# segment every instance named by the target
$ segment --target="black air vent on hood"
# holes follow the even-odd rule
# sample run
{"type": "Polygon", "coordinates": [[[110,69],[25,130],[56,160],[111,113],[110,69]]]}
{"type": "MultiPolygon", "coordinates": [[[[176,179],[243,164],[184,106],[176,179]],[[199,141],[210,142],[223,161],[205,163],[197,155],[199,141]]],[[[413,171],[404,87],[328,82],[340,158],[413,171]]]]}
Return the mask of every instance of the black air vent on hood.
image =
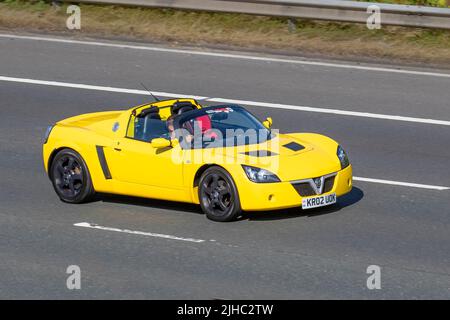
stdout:
{"type": "Polygon", "coordinates": [[[298,151],[304,149],[305,147],[295,142],[292,142],[288,143],[282,146],[285,147],[293,151],[298,151]]]}
{"type": "Polygon", "coordinates": [[[250,156],[259,157],[275,156],[279,154],[277,153],[266,150],[257,150],[255,151],[244,152],[243,154],[250,156]]]}

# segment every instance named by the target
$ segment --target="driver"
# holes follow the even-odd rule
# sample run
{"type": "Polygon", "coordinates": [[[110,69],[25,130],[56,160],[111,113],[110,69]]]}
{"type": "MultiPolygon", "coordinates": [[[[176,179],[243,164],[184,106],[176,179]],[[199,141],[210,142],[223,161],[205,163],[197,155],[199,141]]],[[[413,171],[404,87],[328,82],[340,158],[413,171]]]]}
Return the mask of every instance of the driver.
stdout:
{"type": "MultiPolygon", "coordinates": [[[[178,115],[172,115],[168,117],[166,121],[166,124],[168,131],[169,138],[172,140],[177,139],[177,136],[175,131],[174,122],[174,118],[178,115]]],[[[182,137],[186,143],[190,145],[192,142],[194,138],[192,134],[188,134],[182,137]]]]}

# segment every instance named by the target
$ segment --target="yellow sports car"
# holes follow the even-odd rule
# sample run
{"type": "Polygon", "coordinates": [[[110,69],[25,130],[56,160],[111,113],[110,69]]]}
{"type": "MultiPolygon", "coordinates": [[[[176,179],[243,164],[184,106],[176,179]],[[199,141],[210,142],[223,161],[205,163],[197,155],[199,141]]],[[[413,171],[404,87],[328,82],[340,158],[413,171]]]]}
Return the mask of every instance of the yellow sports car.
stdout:
{"type": "Polygon", "coordinates": [[[81,115],[62,120],[47,129],[43,149],[44,166],[56,192],[62,201],[70,203],[80,203],[90,200],[95,192],[119,194],[200,204],[207,217],[215,221],[229,221],[234,219],[243,211],[259,211],[294,207],[313,208],[336,203],[337,197],[348,193],[352,188],[352,168],[345,152],[334,140],[322,135],[310,133],[294,133],[282,134],[271,128],[272,118],[261,122],[242,107],[237,105],[224,105],[203,107],[194,99],[171,99],[142,105],[123,111],[100,112],[81,115]]]}

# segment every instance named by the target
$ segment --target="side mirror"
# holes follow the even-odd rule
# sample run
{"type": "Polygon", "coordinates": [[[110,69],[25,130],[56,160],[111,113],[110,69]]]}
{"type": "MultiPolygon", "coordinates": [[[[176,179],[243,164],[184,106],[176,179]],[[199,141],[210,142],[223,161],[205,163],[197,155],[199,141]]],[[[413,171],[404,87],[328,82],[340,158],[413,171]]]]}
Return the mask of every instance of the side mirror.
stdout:
{"type": "Polygon", "coordinates": [[[163,138],[155,138],[151,140],[151,146],[154,148],[158,149],[170,147],[172,146],[172,144],[170,140],[163,138]]]}
{"type": "Polygon", "coordinates": [[[272,125],[273,122],[271,117],[267,117],[265,121],[264,120],[262,124],[265,126],[263,127],[266,127],[268,129],[270,129],[272,125]]]}

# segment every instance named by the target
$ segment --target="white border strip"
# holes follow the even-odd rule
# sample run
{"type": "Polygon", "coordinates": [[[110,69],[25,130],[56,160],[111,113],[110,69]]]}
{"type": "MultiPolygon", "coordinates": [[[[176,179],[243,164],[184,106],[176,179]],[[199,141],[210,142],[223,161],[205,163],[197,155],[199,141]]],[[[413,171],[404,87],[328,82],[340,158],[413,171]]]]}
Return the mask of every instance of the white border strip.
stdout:
{"type": "Polygon", "coordinates": [[[199,243],[205,242],[205,240],[190,238],[186,238],[170,235],[154,233],[138,231],[134,231],[132,230],[107,227],[102,226],[86,222],[81,222],[79,223],[75,223],[74,226],[101,230],[118,232],[123,233],[145,236],[162,238],[166,239],[184,241],[190,242],[199,243]]]}
{"type": "MultiPolygon", "coordinates": [[[[23,78],[0,76],[0,81],[15,82],[31,84],[44,85],[51,86],[72,88],[89,90],[104,91],[117,93],[121,93],[143,95],[149,95],[149,92],[144,90],[129,89],[105,86],[90,85],[73,83],[40,80],[23,78]]],[[[173,93],[150,91],[156,96],[166,97],[181,98],[190,98],[198,100],[203,100],[208,97],[179,94],[173,93]]]]}
{"type": "Polygon", "coordinates": [[[353,181],[358,181],[385,184],[409,187],[426,189],[437,190],[441,191],[450,189],[450,187],[439,186],[420,184],[404,182],[394,181],[388,180],[376,179],[360,177],[353,177],[353,181]]]}
{"type": "Polygon", "coordinates": [[[223,103],[237,104],[241,104],[250,106],[254,106],[272,108],[293,110],[300,111],[313,112],[333,114],[340,115],[353,116],[378,119],[393,120],[399,121],[420,123],[441,125],[450,126],[450,121],[442,120],[421,118],[392,115],[380,114],[364,112],[353,111],[339,110],[340,109],[323,108],[304,106],[299,106],[282,104],[272,103],[258,102],[242,100],[238,100],[218,98],[206,98],[207,101],[223,103]]]}
{"type": "Polygon", "coordinates": [[[22,36],[10,34],[0,34],[0,38],[5,38],[29,40],[53,42],[56,43],[75,44],[116,48],[152,51],[155,52],[163,52],[181,54],[185,54],[215,57],[235,59],[248,60],[267,62],[274,62],[295,64],[315,66],[362,70],[367,71],[385,72],[392,73],[414,75],[437,77],[450,78],[450,74],[446,73],[442,73],[421,71],[410,70],[379,67],[374,67],[357,65],[333,63],[303,60],[275,58],[237,54],[232,54],[217,52],[211,52],[182,49],[172,49],[168,48],[123,44],[92,41],[87,41],[57,38],[34,36],[22,36]]]}
{"type": "MultiPolygon", "coordinates": [[[[199,96],[185,95],[173,93],[161,92],[151,92],[157,96],[167,97],[182,98],[182,97],[221,103],[231,103],[262,107],[300,111],[322,113],[370,118],[389,120],[429,124],[450,126],[450,121],[433,119],[420,118],[371,113],[354,111],[350,111],[335,109],[281,104],[240,100],[217,98],[209,98],[205,96],[199,96]]],[[[21,78],[2,76],[0,76],[0,81],[13,82],[42,85],[71,88],[102,91],[121,93],[145,95],[149,94],[147,91],[112,87],[71,83],[21,78]]]]}

